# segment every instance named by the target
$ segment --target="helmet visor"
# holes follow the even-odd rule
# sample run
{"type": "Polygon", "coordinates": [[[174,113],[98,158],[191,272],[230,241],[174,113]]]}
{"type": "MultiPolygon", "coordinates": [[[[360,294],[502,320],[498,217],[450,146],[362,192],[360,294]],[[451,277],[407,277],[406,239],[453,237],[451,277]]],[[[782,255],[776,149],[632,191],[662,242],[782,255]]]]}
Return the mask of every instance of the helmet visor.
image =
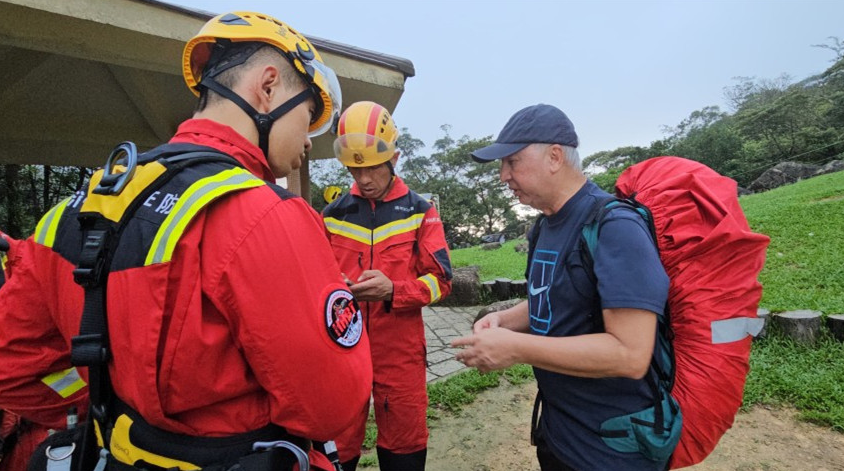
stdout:
{"type": "Polygon", "coordinates": [[[342,105],[342,93],[340,87],[339,81],[333,70],[321,62],[315,60],[308,63],[313,69],[312,81],[317,93],[316,98],[322,101],[322,112],[320,116],[316,116],[309,129],[309,137],[314,138],[334,128],[339,118],[342,105]]]}
{"type": "Polygon", "coordinates": [[[334,150],[335,156],[344,166],[351,167],[368,167],[381,164],[391,159],[395,153],[396,148],[395,143],[388,142],[378,137],[363,133],[355,133],[353,134],[346,134],[339,137],[334,141],[334,150]]]}

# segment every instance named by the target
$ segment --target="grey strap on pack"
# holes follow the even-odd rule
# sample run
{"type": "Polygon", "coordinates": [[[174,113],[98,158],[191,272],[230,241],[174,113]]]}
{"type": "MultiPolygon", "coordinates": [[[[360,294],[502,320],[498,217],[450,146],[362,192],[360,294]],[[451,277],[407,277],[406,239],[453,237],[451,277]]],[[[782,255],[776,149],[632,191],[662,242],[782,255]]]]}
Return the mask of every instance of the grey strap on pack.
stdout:
{"type": "Polygon", "coordinates": [[[712,344],[716,344],[729,343],[742,340],[749,335],[754,337],[758,335],[764,326],[764,319],[747,317],[738,317],[734,318],[714,321],[711,322],[712,344]]]}
{"type": "Polygon", "coordinates": [[[48,447],[45,451],[47,458],[48,458],[46,471],[70,471],[73,453],[76,447],[75,443],[67,446],[54,447],[48,447]]]}

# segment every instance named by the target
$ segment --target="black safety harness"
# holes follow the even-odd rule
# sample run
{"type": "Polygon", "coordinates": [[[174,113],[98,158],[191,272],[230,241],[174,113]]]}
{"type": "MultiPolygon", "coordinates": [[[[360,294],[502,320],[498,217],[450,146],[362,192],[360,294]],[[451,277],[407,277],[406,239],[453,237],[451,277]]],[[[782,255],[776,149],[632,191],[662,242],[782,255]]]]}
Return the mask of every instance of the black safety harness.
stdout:
{"type": "MultiPolygon", "coordinates": [[[[135,145],[124,141],[108,157],[102,178],[92,193],[100,195],[119,195],[130,181],[138,165],[153,160],[165,166],[167,170],[141,191],[128,205],[119,221],[115,222],[96,212],[80,212],[78,218],[83,236],[82,250],[77,267],[73,272],[74,280],[84,288],[84,305],[79,334],[72,338],[71,360],[73,365],[88,367],[90,399],[89,413],[77,469],[81,471],[100,470],[138,471],[139,467],[118,461],[108,451],[116,419],[122,414],[132,419],[133,441],[137,441],[139,446],[168,444],[173,456],[196,465],[204,471],[249,470],[265,471],[291,469],[296,462],[303,471],[309,468],[307,452],[311,445],[309,441],[292,436],[279,426],[271,425],[262,429],[233,437],[214,438],[185,436],[164,431],[146,423],[143,418],[117,397],[109,377],[108,364],[111,358],[108,330],[107,299],[108,277],[117,246],[128,223],[143,202],[185,168],[204,163],[219,162],[233,167],[241,165],[230,156],[208,149],[155,155],[139,162],[135,145]],[[118,163],[126,168],[118,172],[118,163]]],[[[142,464],[144,469],[160,469],[142,464]]]]}

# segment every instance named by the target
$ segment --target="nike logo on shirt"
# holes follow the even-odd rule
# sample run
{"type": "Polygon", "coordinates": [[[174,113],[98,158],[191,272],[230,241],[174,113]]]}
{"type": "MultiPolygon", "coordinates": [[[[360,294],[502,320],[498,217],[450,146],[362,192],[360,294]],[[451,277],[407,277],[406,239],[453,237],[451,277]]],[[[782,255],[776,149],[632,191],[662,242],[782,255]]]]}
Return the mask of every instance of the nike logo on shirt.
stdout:
{"type": "Polygon", "coordinates": [[[535,296],[540,294],[545,291],[549,288],[549,284],[541,287],[537,289],[531,284],[529,287],[529,293],[531,296],[535,296]]]}

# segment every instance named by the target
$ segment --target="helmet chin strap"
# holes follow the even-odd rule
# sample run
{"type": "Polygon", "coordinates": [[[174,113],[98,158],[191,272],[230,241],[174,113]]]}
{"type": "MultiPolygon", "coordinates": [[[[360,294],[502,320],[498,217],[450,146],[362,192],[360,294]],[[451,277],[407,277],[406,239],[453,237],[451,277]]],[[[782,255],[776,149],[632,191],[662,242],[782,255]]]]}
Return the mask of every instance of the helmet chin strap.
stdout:
{"type": "Polygon", "coordinates": [[[269,113],[260,113],[245,100],[228,88],[220,84],[211,77],[205,77],[199,85],[205,87],[226,98],[238,105],[247,115],[251,117],[257,127],[259,139],[259,147],[262,151],[267,159],[269,158],[268,150],[269,140],[269,134],[274,122],[300,104],[313,96],[312,90],[308,88],[291,98],[269,113]]]}

